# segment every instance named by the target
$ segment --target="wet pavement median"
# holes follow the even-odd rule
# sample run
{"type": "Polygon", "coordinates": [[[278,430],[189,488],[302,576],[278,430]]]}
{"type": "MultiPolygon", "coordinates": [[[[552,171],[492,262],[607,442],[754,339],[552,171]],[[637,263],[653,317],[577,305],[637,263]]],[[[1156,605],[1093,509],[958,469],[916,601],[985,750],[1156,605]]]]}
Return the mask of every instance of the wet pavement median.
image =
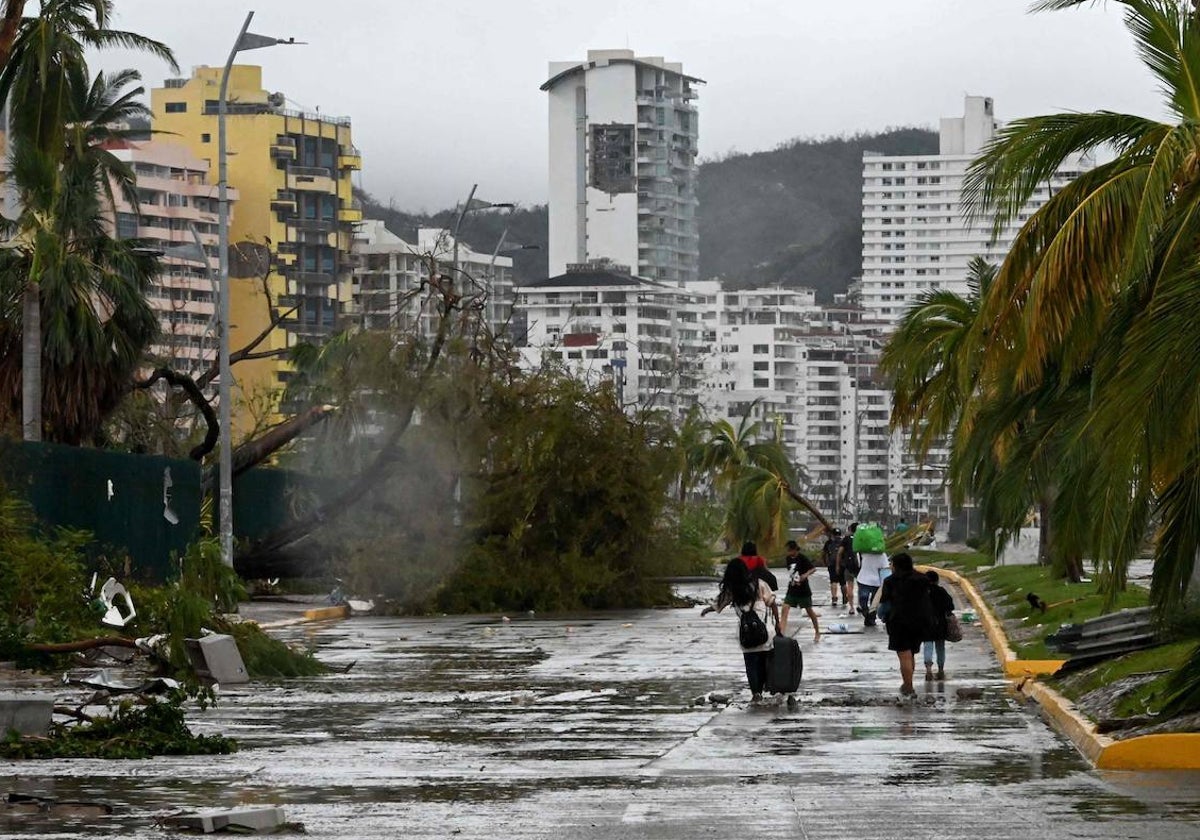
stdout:
{"type": "MultiPolygon", "coordinates": [[[[619,838],[759,837],[778,832],[804,838],[1152,838],[1166,840],[1200,837],[1200,773],[1105,773],[1096,771],[1006,683],[979,626],[966,625],[964,642],[948,645],[947,681],[925,683],[918,664],[918,697],[901,701],[896,656],[886,650],[886,633],[823,606],[823,624],[845,623],[850,633],[826,633],[816,645],[804,614],[791,616],[806,662],[797,704],[750,704],[733,618],[686,609],[544,617],[355,618],[348,621],[281,627],[275,635],[314,647],[319,659],[349,671],[308,679],[230,687],[215,707],[189,714],[194,729],[236,737],[242,750],[229,756],[120,762],[46,761],[0,764],[0,791],[110,805],[113,812],[69,817],[0,811],[0,835],[168,837],[155,821],[178,809],[278,805],[312,837],[619,838]]],[[[708,594],[710,584],[681,586],[684,595],[708,594]]]]}

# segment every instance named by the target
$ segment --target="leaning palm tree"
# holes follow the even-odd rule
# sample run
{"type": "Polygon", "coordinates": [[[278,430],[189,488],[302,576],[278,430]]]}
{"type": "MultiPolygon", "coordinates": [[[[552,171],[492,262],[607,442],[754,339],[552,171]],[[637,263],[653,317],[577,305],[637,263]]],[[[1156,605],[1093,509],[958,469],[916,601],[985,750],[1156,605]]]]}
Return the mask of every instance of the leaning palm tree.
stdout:
{"type": "Polygon", "coordinates": [[[753,466],[764,467],[780,472],[790,472],[790,466],[781,448],[769,441],[762,440],[762,423],[750,420],[750,409],[746,409],[736,427],[729,420],[722,418],[710,422],[705,438],[692,445],[690,459],[700,471],[711,476],[714,486],[720,491],[728,491],[744,468],[753,466]]]}
{"type": "MultiPolygon", "coordinates": [[[[150,52],[176,67],[171,51],[164,44],[140,35],[111,28],[114,4],[109,0],[44,0],[37,15],[23,18],[7,48],[7,61],[0,70],[0,102],[9,105],[9,132],[14,151],[23,146],[23,162],[13,167],[12,177],[17,183],[22,202],[33,200],[22,212],[21,235],[27,247],[39,256],[31,261],[22,292],[22,426],[26,439],[41,439],[42,382],[41,285],[45,269],[54,257],[45,250],[55,248],[53,237],[38,234],[56,228],[55,210],[68,205],[62,200],[67,183],[62,170],[69,126],[73,124],[71,78],[86,73],[85,51],[89,49],[124,48],[150,52]]],[[[11,15],[6,15],[3,37],[10,35],[11,15]]],[[[8,4],[5,12],[12,12],[16,4],[8,4]]]]}
{"type": "MultiPolygon", "coordinates": [[[[981,358],[981,375],[994,380],[1000,370],[1010,370],[1018,388],[1027,393],[1089,376],[1089,395],[1081,420],[1091,446],[1081,456],[1089,485],[1077,491],[1104,505],[1093,511],[1091,543],[1110,583],[1118,585],[1150,522],[1158,521],[1152,597],[1163,610],[1183,601],[1193,575],[1200,538],[1191,504],[1200,494],[1200,335],[1200,265],[1200,58],[1200,17],[1193,5],[1172,0],[1113,0],[1125,8],[1125,22],[1144,64],[1161,84],[1169,121],[1106,112],[1058,114],[1015,121],[1002,130],[968,177],[968,197],[978,214],[993,214],[998,228],[1011,222],[1037,186],[1076,154],[1110,148],[1113,159],[1086,173],[1055,194],[1021,229],[980,311],[989,331],[981,358]]],[[[1062,9],[1082,5],[1084,0],[1046,0],[1038,9],[1062,9]]]]}
{"type": "Polygon", "coordinates": [[[770,546],[782,532],[786,514],[797,506],[806,509],[827,528],[833,527],[814,505],[794,490],[794,470],[783,447],[776,440],[762,440],[761,423],[751,420],[747,409],[736,427],[726,419],[715,420],[709,426],[707,438],[691,448],[691,460],[699,471],[712,477],[713,485],[727,496],[726,537],[734,543],[750,538],[770,546]]]}

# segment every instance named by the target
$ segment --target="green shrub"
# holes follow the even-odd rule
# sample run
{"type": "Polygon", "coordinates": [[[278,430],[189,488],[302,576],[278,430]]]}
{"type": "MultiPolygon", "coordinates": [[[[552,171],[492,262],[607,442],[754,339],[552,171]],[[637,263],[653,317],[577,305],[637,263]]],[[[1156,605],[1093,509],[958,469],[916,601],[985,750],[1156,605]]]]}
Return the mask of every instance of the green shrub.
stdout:
{"type": "Polygon", "coordinates": [[[204,755],[227,754],[237,750],[236,741],[225,737],[210,735],[194,735],[186,725],[183,708],[186,695],[182,692],[175,692],[164,700],[154,700],[140,706],[128,699],[116,705],[110,715],[97,717],[90,722],[53,725],[50,738],[24,739],[11,732],[0,744],[0,757],[7,759],[83,758],[124,759],[142,759],[160,755],[204,755]]]}

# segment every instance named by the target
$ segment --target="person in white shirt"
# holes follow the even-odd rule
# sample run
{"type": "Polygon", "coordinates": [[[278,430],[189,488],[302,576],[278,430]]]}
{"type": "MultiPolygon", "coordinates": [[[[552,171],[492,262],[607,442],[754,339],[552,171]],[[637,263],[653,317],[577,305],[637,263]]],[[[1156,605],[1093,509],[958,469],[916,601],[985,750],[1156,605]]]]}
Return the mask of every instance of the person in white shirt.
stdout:
{"type": "Polygon", "coordinates": [[[878,553],[860,552],[861,566],[856,579],[858,590],[858,611],[864,618],[864,626],[871,627],[876,626],[876,615],[871,605],[873,599],[876,592],[882,584],[883,577],[889,572],[889,564],[887,555],[883,552],[878,553]]]}
{"type": "MultiPolygon", "coordinates": [[[[778,629],[780,618],[775,596],[768,585],[750,572],[739,556],[729,561],[722,580],[715,608],[718,613],[731,603],[737,616],[752,611],[766,624],[773,618],[773,625],[778,629]]],[[[743,653],[747,680],[755,703],[760,702],[766,686],[769,663],[769,656],[772,646],[769,633],[761,644],[750,647],[742,646],[739,632],[739,644],[743,653]]]]}

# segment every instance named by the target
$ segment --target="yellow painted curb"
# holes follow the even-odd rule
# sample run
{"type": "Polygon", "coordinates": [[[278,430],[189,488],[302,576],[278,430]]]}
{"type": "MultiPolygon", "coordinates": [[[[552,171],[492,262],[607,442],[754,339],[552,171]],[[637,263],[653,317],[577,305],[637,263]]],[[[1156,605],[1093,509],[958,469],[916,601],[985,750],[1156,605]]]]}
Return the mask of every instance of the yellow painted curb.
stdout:
{"type": "MultiPolygon", "coordinates": [[[[936,571],[940,577],[947,579],[965,592],[976,612],[980,625],[983,629],[1007,675],[1010,663],[1018,662],[1016,655],[1011,648],[1000,623],[995,617],[988,606],[972,583],[966,578],[951,570],[922,565],[917,567],[918,571],[924,572],[928,570],[936,571]]],[[[1023,676],[1023,670],[1012,676],[1023,676]]]]}
{"type": "Polygon", "coordinates": [[[349,614],[349,607],[344,605],[309,609],[304,612],[304,618],[310,621],[329,620],[346,618],[349,614]]]}
{"type": "Polygon", "coordinates": [[[1098,767],[1100,759],[1106,749],[1112,745],[1113,741],[1110,737],[1097,733],[1095,725],[1078,713],[1074,706],[1068,699],[1042,683],[1029,679],[1019,686],[1021,693],[1037,702],[1055,727],[1070,739],[1089,762],[1098,767]]]}
{"type": "Polygon", "coordinates": [[[1141,736],[1120,740],[1098,733],[1096,725],[1079,713],[1072,702],[1051,688],[1035,680],[1037,676],[1055,673],[1063,666],[1063,660],[1018,660],[1011,648],[1001,623],[997,620],[972,583],[954,571],[923,565],[920,570],[932,569],[961,588],[972,602],[980,618],[980,622],[1000,660],[1006,676],[1020,680],[1017,688],[1025,696],[1037,702],[1055,727],[1070,739],[1080,752],[1097,768],[1115,770],[1200,770],[1200,733],[1169,733],[1141,736]]]}
{"type": "Polygon", "coordinates": [[[1122,740],[1113,740],[1103,751],[1095,766],[1102,769],[1149,770],[1175,769],[1184,770],[1200,770],[1200,733],[1165,733],[1141,736],[1122,740]]]}

